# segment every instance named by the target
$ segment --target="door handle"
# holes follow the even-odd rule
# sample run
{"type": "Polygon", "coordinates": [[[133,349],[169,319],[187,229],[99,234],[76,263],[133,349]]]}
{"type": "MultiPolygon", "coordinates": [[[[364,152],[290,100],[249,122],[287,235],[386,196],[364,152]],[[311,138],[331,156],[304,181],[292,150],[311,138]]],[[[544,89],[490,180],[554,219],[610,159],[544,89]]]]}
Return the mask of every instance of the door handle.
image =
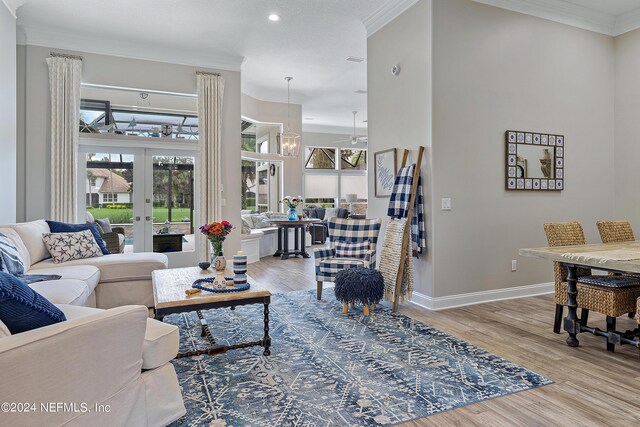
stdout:
{"type": "Polygon", "coordinates": [[[140,221],[141,217],[140,216],[136,216],[135,219],[135,221],[140,221]]]}
{"type": "Polygon", "coordinates": [[[151,219],[151,217],[150,216],[146,216],[145,219],[146,221],[150,221],[151,219]]]}

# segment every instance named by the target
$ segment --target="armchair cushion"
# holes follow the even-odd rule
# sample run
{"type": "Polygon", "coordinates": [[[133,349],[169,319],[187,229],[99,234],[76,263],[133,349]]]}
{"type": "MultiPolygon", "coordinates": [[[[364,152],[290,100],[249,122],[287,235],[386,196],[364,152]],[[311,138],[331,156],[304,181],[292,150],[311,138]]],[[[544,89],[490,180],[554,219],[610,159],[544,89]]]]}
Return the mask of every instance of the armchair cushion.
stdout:
{"type": "Polygon", "coordinates": [[[103,219],[95,219],[95,222],[98,226],[102,234],[107,233],[109,233],[113,231],[111,226],[110,221],[107,217],[103,219]]]}
{"type": "Polygon", "coordinates": [[[7,327],[12,334],[24,332],[34,329],[55,324],[66,320],[64,313],[41,295],[36,292],[18,278],[6,272],[0,272],[0,319],[7,327]]]}
{"type": "Polygon", "coordinates": [[[324,275],[334,275],[341,271],[345,269],[362,267],[366,267],[364,260],[356,258],[341,258],[337,257],[335,258],[329,258],[324,260],[320,262],[319,268],[320,272],[324,275]]]}
{"type": "Polygon", "coordinates": [[[337,257],[356,258],[365,258],[367,254],[370,250],[370,242],[367,240],[359,242],[351,242],[339,241],[335,243],[336,255],[337,257]]]}

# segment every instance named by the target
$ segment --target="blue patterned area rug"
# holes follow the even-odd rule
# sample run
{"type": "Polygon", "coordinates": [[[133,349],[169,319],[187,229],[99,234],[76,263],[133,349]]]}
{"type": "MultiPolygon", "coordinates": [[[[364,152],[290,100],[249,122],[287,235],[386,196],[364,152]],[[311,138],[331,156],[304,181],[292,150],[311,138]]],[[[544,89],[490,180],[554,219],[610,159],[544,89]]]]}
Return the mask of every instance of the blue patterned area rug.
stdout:
{"type": "MultiPolygon", "coordinates": [[[[302,291],[273,295],[270,309],[272,346],[270,357],[262,357],[262,346],[231,351],[221,355],[177,359],[173,361],[183,392],[187,415],[173,425],[180,426],[365,426],[390,425],[552,383],[551,380],[401,314],[379,306],[368,318],[357,308],[344,316],[341,305],[334,299],[332,289],[325,289],[323,301],[315,300],[315,291],[302,291]]],[[[218,343],[230,344],[261,339],[263,331],[262,306],[253,305],[228,309],[211,310],[204,313],[218,343]]],[[[181,352],[208,347],[201,335],[196,313],[169,315],[164,320],[181,328],[181,352]]]]}

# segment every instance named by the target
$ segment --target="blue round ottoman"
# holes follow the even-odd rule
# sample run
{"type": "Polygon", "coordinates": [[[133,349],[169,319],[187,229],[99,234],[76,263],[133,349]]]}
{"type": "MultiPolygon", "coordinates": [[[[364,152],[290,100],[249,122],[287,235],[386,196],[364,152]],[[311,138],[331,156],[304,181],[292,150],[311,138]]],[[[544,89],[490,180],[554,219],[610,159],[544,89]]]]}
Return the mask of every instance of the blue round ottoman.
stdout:
{"type": "Polygon", "coordinates": [[[349,304],[352,308],[356,303],[363,304],[363,315],[369,316],[369,308],[373,309],[374,305],[378,303],[382,300],[384,293],[384,281],[382,275],[379,271],[369,268],[364,268],[360,267],[343,270],[336,275],[335,284],[335,293],[336,299],[343,303],[343,313],[348,313],[349,304]]]}

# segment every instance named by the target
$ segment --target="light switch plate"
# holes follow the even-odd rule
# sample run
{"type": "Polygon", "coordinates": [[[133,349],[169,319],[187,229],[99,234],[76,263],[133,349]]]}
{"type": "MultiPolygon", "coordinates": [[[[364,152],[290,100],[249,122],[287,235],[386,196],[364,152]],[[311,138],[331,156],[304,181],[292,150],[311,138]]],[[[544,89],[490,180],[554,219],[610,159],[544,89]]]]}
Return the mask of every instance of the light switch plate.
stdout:
{"type": "Polygon", "coordinates": [[[442,198],[441,200],[442,210],[445,211],[450,211],[452,208],[451,202],[451,198],[442,198]]]}

